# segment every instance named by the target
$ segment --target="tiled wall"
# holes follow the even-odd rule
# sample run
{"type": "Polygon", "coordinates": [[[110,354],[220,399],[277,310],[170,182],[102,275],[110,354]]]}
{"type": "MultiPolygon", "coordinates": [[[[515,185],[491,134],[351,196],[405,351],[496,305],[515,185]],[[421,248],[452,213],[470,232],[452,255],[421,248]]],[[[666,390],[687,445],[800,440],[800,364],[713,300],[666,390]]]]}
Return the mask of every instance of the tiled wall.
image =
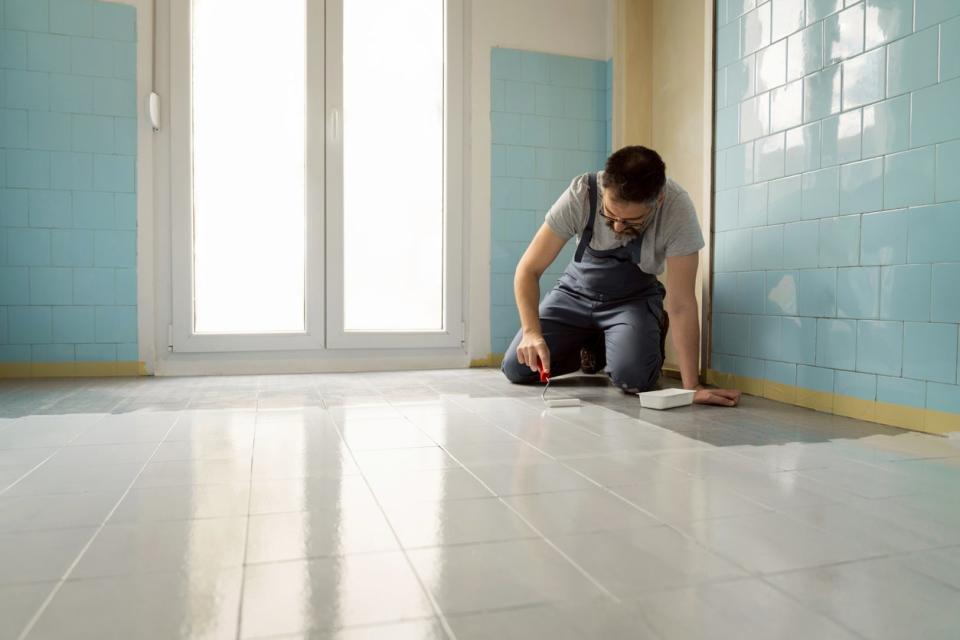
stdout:
{"type": "Polygon", "coordinates": [[[719,0],[717,19],[715,247],[712,370],[867,401],[959,414],[958,339],[960,316],[960,22],[960,0],[719,0]]]}
{"type": "MultiPolygon", "coordinates": [[[[572,178],[582,173],[602,169],[609,149],[611,62],[515,50],[496,48],[492,50],[491,107],[492,152],[491,273],[491,352],[502,355],[520,326],[513,291],[513,277],[517,262],[544,219],[546,211],[569,185],[572,178]]],[[[570,241],[541,280],[541,294],[550,290],[572,257],[574,246],[570,241]]]]}
{"type": "Polygon", "coordinates": [[[83,0],[0,0],[0,215],[0,363],[49,363],[137,361],[135,156],[136,152],[136,50],[135,9],[129,6],[83,0]]]}

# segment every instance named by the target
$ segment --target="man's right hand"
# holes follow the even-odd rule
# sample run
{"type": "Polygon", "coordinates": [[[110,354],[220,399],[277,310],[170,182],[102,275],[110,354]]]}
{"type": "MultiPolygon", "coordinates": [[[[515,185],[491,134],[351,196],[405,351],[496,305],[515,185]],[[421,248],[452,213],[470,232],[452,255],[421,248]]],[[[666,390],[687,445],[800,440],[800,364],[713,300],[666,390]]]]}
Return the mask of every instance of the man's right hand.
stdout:
{"type": "Polygon", "coordinates": [[[550,373],[550,354],[546,343],[542,335],[538,333],[526,333],[525,331],[517,348],[518,361],[522,364],[526,364],[531,370],[535,372],[539,371],[538,366],[538,360],[543,363],[543,368],[546,373],[550,373]]]}

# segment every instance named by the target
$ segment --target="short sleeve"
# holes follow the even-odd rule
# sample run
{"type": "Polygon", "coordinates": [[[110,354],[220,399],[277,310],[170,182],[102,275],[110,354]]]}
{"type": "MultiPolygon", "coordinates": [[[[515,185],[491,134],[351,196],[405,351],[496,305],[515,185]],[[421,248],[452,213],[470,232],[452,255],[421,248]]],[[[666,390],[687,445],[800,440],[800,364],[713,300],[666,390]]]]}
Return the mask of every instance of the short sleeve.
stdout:
{"type": "Polygon", "coordinates": [[[545,221],[552,231],[564,240],[568,240],[581,232],[587,218],[588,182],[586,174],[573,179],[570,185],[560,196],[547,212],[545,221]]]}
{"type": "Polygon", "coordinates": [[[689,255],[697,252],[705,246],[704,240],[695,207],[689,195],[685,191],[681,191],[665,205],[664,215],[667,228],[666,241],[666,256],[671,257],[689,255]]]}

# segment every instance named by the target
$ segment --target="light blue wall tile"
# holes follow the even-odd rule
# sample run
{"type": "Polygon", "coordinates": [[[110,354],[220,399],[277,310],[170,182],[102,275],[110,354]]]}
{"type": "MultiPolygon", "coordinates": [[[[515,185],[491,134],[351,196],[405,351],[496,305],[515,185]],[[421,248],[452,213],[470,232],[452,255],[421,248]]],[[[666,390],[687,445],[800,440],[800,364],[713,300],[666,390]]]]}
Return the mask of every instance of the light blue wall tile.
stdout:
{"type": "Polygon", "coordinates": [[[30,305],[65,305],[72,304],[72,270],[68,268],[44,267],[32,267],[30,271],[30,305]]]}
{"type": "Polygon", "coordinates": [[[807,0],[806,7],[806,20],[807,24],[811,24],[837,12],[843,8],[843,0],[807,0]]]}
{"type": "Polygon", "coordinates": [[[916,29],[921,29],[946,20],[954,16],[960,15],[960,6],[953,0],[916,0],[916,29]]]}
{"type": "Polygon", "coordinates": [[[717,31],[717,64],[722,67],[732,63],[740,57],[740,23],[737,21],[719,28],[717,31]]]}
{"type": "Polygon", "coordinates": [[[767,181],[784,176],[785,156],[785,133],[779,133],[757,140],[755,144],[755,158],[756,162],[755,177],[756,181],[767,181]]]}
{"type": "Polygon", "coordinates": [[[94,35],[99,38],[133,42],[136,38],[136,11],[134,7],[126,5],[101,2],[96,2],[94,6],[94,35]]]}
{"type": "Polygon", "coordinates": [[[935,322],[951,322],[960,323],[960,295],[958,295],[958,283],[960,283],[960,263],[943,263],[932,265],[931,320],[935,322]]]}
{"type": "Polygon", "coordinates": [[[737,279],[740,274],[730,273],[714,273],[712,298],[713,308],[716,313],[735,313],[737,310],[737,279]]]}
{"type": "Polygon", "coordinates": [[[877,401],[887,403],[905,405],[924,409],[926,396],[925,383],[918,381],[895,377],[877,376],[877,401]]]}
{"type": "Polygon", "coordinates": [[[491,111],[497,111],[501,112],[505,111],[505,80],[492,78],[491,81],[491,111]]]}
{"type": "MultiPolygon", "coordinates": [[[[140,361],[138,344],[134,343],[116,344],[116,356],[118,361],[140,361]]],[[[503,353],[501,352],[495,352],[493,353],[503,353]]]]}
{"type": "Polygon", "coordinates": [[[114,118],[114,139],[115,141],[114,152],[121,155],[136,155],[137,145],[137,122],[135,118],[114,118]]]}
{"type": "Polygon", "coordinates": [[[0,362],[29,362],[31,359],[31,354],[30,345],[14,345],[0,344],[0,362]]]}
{"type": "Polygon", "coordinates": [[[821,124],[822,130],[821,165],[825,167],[851,162],[861,159],[861,111],[858,109],[824,119],[821,124]]]}
{"type": "Polygon", "coordinates": [[[517,50],[498,48],[491,48],[491,71],[493,79],[500,79],[521,80],[522,58],[522,52],[517,50]]]}
{"type": "Polygon", "coordinates": [[[724,231],[734,229],[738,227],[739,213],[739,190],[735,189],[716,192],[715,210],[714,214],[715,218],[715,229],[718,231],[724,231]]]}
{"type": "Polygon", "coordinates": [[[15,305],[24,305],[29,304],[29,271],[27,267],[0,267],[0,306],[15,305]]]}
{"type": "Polygon", "coordinates": [[[115,207],[116,219],[115,228],[120,229],[137,229],[137,207],[135,194],[115,194],[115,207]]]}
{"type": "Polygon", "coordinates": [[[937,202],[944,202],[952,200],[960,200],[960,182],[957,178],[960,174],[960,141],[937,145],[936,158],[936,184],[935,195],[937,202]]]}
{"type": "Polygon", "coordinates": [[[885,156],[884,195],[884,206],[889,209],[932,203],[935,198],[935,147],[930,146],[885,156]]]}
{"type": "Polygon", "coordinates": [[[803,270],[799,272],[798,300],[797,305],[799,315],[803,316],[827,318],[835,316],[836,312],[836,269],[818,269],[816,270],[803,270]]]}
{"type": "Polygon", "coordinates": [[[736,375],[742,376],[759,380],[762,380],[764,373],[764,361],[753,358],[740,357],[735,359],[735,371],[736,375]]]}
{"type": "Polygon", "coordinates": [[[862,213],[881,210],[883,206],[883,158],[877,158],[869,160],[843,165],[840,174],[840,199],[839,210],[840,214],[862,213]]]}
{"type": "Polygon", "coordinates": [[[51,309],[47,307],[8,307],[8,339],[11,344],[45,344],[51,342],[52,332],[51,309]]]}
{"type": "Polygon", "coordinates": [[[73,193],[73,206],[74,226],[78,228],[95,229],[107,229],[114,228],[116,223],[114,200],[114,194],[98,192],[78,191],[73,193]]]}
{"type": "Polygon", "coordinates": [[[751,268],[751,257],[752,253],[751,249],[753,236],[751,229],[729,231],[727,238],[728,240],[727,249],[729,253],[727,259],[728,269],[734,271],[749,271],[751,268]]]}
{"type": "Polygon", "coordinates": [[[5,107],[13,109],[33,109],[44,110],[49,108],[51,103],[51,82],[50,75],[46,73],[17,70],[7,70],[4,75],[5,95],[5,107]]]}
{"type": "Polygon", "coordinates": [[[30,218],[30,226],[38,228],[44,227],[51,228],[69,228],[72,222],[71,207],[71,194],[67,191],[31,190],[29,202],[30,218]]]}
{"type": "Polygon", "coordinates": [[[7,149],[6,154],[7,171],[6,176],[6,187],[11,188],[45,189],[51,187],[51,160],[50,153],[45,151],[7,149]]]}
{"type": "Polygon", "coordinates": [[[101,115],[121,116],[132,117],[136,115],[136,100],[135,83],[129,80],[94,78],[93,84],[94,88],[94,113],[101,115]]]}
{"type": "Polygon", "coordinates": [[[928,321],[930,317],[931,295],[931,265],[897,265],[881,268],[881,284],[880,319],[890,320],[928,321]]]}
{"type": "Polygon", "coordinates": [[[754,95],[756,79],[756,56],[752,55],[736,62],[727,67],[726,80],[726,103],[738,106],[740,101],[754,95]]]}
{"type": "Polygon", "coordinates": [[[56,189],[82,190],[91,188],[93,184],[93,157],[89,154],[66,152],[51,152],[51,185],[56,189]]]}
{"type": "Polygon", "coordinates": [[[935,27],[914,34],[891,43],[887,48],[888,54],[887,83],[886,93],[888,97],[910,92],[936,83],[938,79],[938,61],[939,29],[935,27]]]}
{"type": "MultiPolygon", "coordinates": [[[[524,145],[544,147],[549,146],[549,118],[544,116],[532,115],[522,115],[520,123],[520,143],[524,145]]],[[[515,139],[511,141],[515,143],[515,139]]]]}
{"type": "Polygon", "coordinates": [[[838,269],[837,296],[837,317],[867,319],[877,318],[879,313],[880,283],[880,267],[856,267],[838,269]]]}
{"type": "Polygon", "coordinates": [[[73,270],[74,276],[74,305],[111,305],[115,303],[115,293],[114,270],[107,268],[77,268],[73,270]]]}
{"type": "Polygon", "coordinates": [[[956,18],[941,25],[940,50],[940,81],[960,77],[960,18],[956,18]]]}
{"type": "Polygon", "coordinates": [[[549,61],[551,56],[547,54],[536,52],[525,51],[521,53],[521,75],[520,79],[525,81],[544,84],[549,82],[549,61]]]}
{"type": "Polygon", "coordinates": [[[914,323],[904,323],[903,364],[903,377],[952,384],[957,382],[957,359],[958,333],[956,324],[914,323]]]}
{"type": "Polygon", "coordinates": [[[53,307],[52,312],[53,342],[61,343],[78,343],[94,341],[94,307],[75,307],[65,306],[63,307],[53,307]]]}
{"type": "Polygon", "coordinates": [[[878,265],[901,264],[905,262],[907,257],[907,234],[908,212],[903,210],[864,215],[861,222],[861,264],[868,265],[878,265]]]}
{"type": "Polygon", "coordinates": [[[757,0],[728,0],[727,5],[726,22],[732,21],[755,8],[757,4],[757,0]]]}
{"type": "Polygon", "coordinates": [[[711,359],[710,368],[716,371],[727,373],[735,373],[735,362],[732,356],[725,355],[717,353],[713,353],[711,359]]]}
{"type": "Polygon", "coordinates": [[[4,24],[9,29],[44,32],[49,29],[49,5],[47,0],[5,0],[4,24]]]}
{"type": "Polygon", "coordinates": [[[911,145],[916,147],[960,138],[960,118],[956,117],[955,105],[960,104],[960,79],[954,79],[915,92],[912,97],[911,128],[911,145]]]}
{"type": "Polygon", "coordinates": [[[495,144],[491,146],[491,177],[503,177],[507,175],[506,168],[506,146],[495,144]]]}
{"type": "Polygon", "coordinates": [[[75,347],[71,344],[33,344],[31,347],[31,360],[35,362],[66,362],[75,360],[75,347]]]}
{"type": "Polygon", "coordinates": [[[791,223],[784,226],[784,268],[811,268],[819,265],[819,223],[815,221],[791,223]]]}
{"type": "Polygon", "coordinates": [[[88,115],[72,115],[72,126],[71,149],[78,152],[105,153],[113,153],[115,149],[114,134],[114,118],[88,115]]]}
{"type": "Polygon", "coordinates": [[[903,325],[899,322],[888,322],[867,320],[858,322],[857,353],[857,370],[861,372],[894,376],[900,376],[902,365],[903,325]]]}
{"type": "Polygon", "coordinates": [[[50,32],[55,33],[80,36],[90,36],[93,31],[93,2],[89,0],[49,0],[49,10],[50,32]]]}
{"type": "Polygon", "coordinates": [[[803,121],[803,80],[797,80],[770,91],[770,131],[776,132],[800,125],[803,121]]]}
{"type": "Polygon", "coordinates": [[[27,69],[31,71],[63,73],[69,72],[71,67],[71,48],[70,38],[66,36],[34,32],[28,33],[27,42],[27,69]]]}
{"type": "Polygon", "coordinates": [[[960,413],[960,386],[951,384],[952,385],[941,384],[929,381],[926,385],[927,404],[927,408],[932,410],[956,414],[960,413]]]}
{"type": "Polygon", "coordinates": [[[835,380],[836,388],[835,392],[839,395],[870,401],[876,400],[876,375],[846,371],[837,371],[835,380]]]}
{"type": "Polygon", "coordinates": [[[869,49],[897,39],[910,33],[913,28],[913,13],[914,5],[913,0],[866,0],[865,46],[869,49]]]}
{"type": "Polygon", "coordinates": [[[846,61],[842,66],[843,85],[842,94],[842,106],[845,110],[878,101],[883,98],[885,92],[886,58],[884,49],[876,49],[846,61]]]}
{"type": "Polygon", "coordinates": [[[76,359],[79,361],[112,361],[117,360],[117,354],[116,345],[112,344],[76,344],[76,359]]]}
{"type": "Polygon", "coordinates": [[[729,186],[742,186],[753,182],[753,143],[744,144],[732,147],[726,151],[727,158],[726,169],[726,175],[729,186]]]}
{"type": "Polygon", "coordinates": [[[786,134],[785,170],[788,175],[820,169],[821,141],[821,125],[819,121],[811,124],[789,130],[786,134]]]}
{"type": "Polygon", "coordinates": [[[813,318],[782,317],[781,322],[781,334],[782,338],[781,359],[790,362],[801,364],[815,364],[816,354],[817,320],[813,318]]]}
{"type": "Polygon", "coordinates": [[[831,369],[821,368],[802,365],[798,367],[798,386],[802,388],[828,393],[834,393],[834,382],[835,372],[831,369]]]}
{"type": "Polygon", "coordinates": [[[760,50],[757,55],[757,92],[764,92],[783,85],[786,80],[786,58],[787,40],[782,40],[760,50]]]}
{"type": "Polygon", "coordinates": [[[29,195],[30,191],[25,189],[5,189],[0,191],[0,226],[9,227],[25,227],[29,225],[29,195]]]}
{"type": "Polygon", "coordinates": [[[93,113],[93,78],[56,74],[51,74],[49,78],[48,101],[50,110],[59,112],[76,114],[93,113]]]}
{"type": "Polygon", "coordinates": [[[742,314],[754,314],[759,315],[764,313],[764,290],[765,274],[761,271],[756,272],[744,272],[736,274],[736,282],[735,299],[732,312],[742,314]]]}
{"type": "Polygon", "coordinates": [[[107,342],[111,343],[122,342],[137,342],[137,320],[135,307],[118,307],[97,307],[95,311],[95,336],[96,342],[107,342]]]}
{"type": "Polygon", "coordinates": [[[29,116],[29,147],[33,149],[57,151],[57,150],[70,150],[71,130],[70,117],[66,114],[38,111],[30,111],[29,116]]]}
{"type": "Polygon", "coordinates": [[[819,263],[820,267],[847,266],[859,264],[860,224],[860,216],[844,216],[836,218],[824,219],[820,221],[820,239],[819,246],[820,250],[819,263]]]}
{"type": "Polygon", "coordinates": [[[98,38],[74,38],[72,64],[70,71],[80,76],[98,76],[104,78],[112,78],[114,69],[113,56],[113,42],[109,40],[102,40],[98,38]]]}
{"type": "Polygon", "coordinates": [[[767,183],[761,183],[740,188],[739,193],[739,207],[738,226],[742,228],[760,226],[765,225],[767,220],[767,183]]]}
{"type": "Polygon", "coordinates": [[[744,15],[741,21],[742,28],[741,33],[741,56],[754,53],[770,43],[771,29],[770,3],[765,3],[744,15]]]}
{"type": "Polygon", "coordinates": [[[740,102],[740,142],[746,142],[767,135],[770,131],[770,93],[764,93],[740,102]]]}
{"type": "Polygon", "coordinates": [[[820,69],[823,65],[823,22],[818,22],[798,33],[791,35],[788,39],[787,62],[787,80],[795,80],[801,78],[820,69]]]}
{"type": "Polygon", "coordinates": [[[535,90],[535,104],[536,114],[546,116],[562,117],[566,114],[565,101],[565,93],[562,87],[547,85],[536,85],[535,90]]]}
{"type": "Polygon", "coordinates": [[[535,177],[543,179],[568,181],[570,177],[567,172],[565,155],[562,150],[551,148],[537,148],[535,151],[535,162],[536,168],[535,177]]]}
{"type": "MultiPolygon", "coordinates": [[[[513,146],[507,145],[504,149],[507,176],[525,178],[530,178],[535,177],[536,173],[535,168],[535,153],[534,148],[530,147],[513,146]]],[[[108,191],[118,191],[118,189],[102,189],[108,191]]],[[[101,156],[97,156],[98,163],[101,156]]],[[[97,167],[99,170],[99,163],[97,167]]]]}
{"type": "Polygon", "coordinates": [[[577,120],[562,118],[548,118],[549,145],[556,148],[575,149],[578,147],[578,141],[577,120]]]}
{"type": "Polygon", "coordinates": [[[771,40],[776,41],[797,31],[803,27],[805,23],[804,18],[804,0],[773,0],[772,5],[771,32],[771,40]]]}
{"type": "Polygon", "coordinates": [[[28,110],[14,109],[0,111],[0,144],[7,148],[19,148],[21,149],[30,147],[29,140],[29,130],[28,126],[29,114],[28,110]]]}
{"type": "Polygon", "coordinates": [[[798,175],[770,182],[768,188],[768,210],[767,214],[768,222],[772,224],[792,222],[801,220],[802,214],[802,177],[798,175]]]}
{"type": "Polygon", "coordinates": [[[50,264],[51,248],[50,231],[46,229],[33,229],[11,228],[7,230],[8,246],[8,263],[13,266],[45,266],[50,264]]]}
{"type": "Polygon", "coordinates": [[[784,234],[782,225],[773,226],[756,228],[753,231],[751,268],[763,270],[770,269],[783,269],[783,252],[784,234]]]}
{"type": "Polygon", "coordinates": [[[491,236],[493,240],[502,241],[529,241],[533,236],[535,229],[535,212],[529,211],[495,210],[491,220],[491,236]]]}
{"type": "Polygon", "coordinates": [[[910,123],[910,95],[896,98],[863,107],[862,155],[866,158],[906,150],[909,145],[910,123]]]}
{"type": "Polygon", "coordinates": [[[780,323],[779,316],[750,316],[750,356],[761,359],[779,359],[781,342],[780,323]]]}
{"type": "Polygon", "coordinates": [[[27,33],[20,31],[4,30],[0,32],[0,69],[25,69],[27,65],[27,33]]]}
{"type": "Polygon", "coordinates": [[[825,64],[832,64],[856,55],[863,51],[864,39],[864,5],[860,3],[828,17],[824,22],[824,52],[825,64]]]}
{"type": "Polygon", "coordinates": [[[792,386],[796,386],[796,373],[797,365],[780,362],[773,362],[765,361],[764,375],[765,379],[771,380],[778,383],[792,386]]]}
{"type": "Polygon", "coordinates": [[[804,77],[804,122],[808,122],[821,119],[840,111],[841,105],[841,65],[836,64],[804,77]]]}
{"type": "Polygon", "coordinates": [[[529,83],[510,81],[504,81],[504,107],[507,112],[531,114],[535,112],[535,85],[529,83]]]}
{"type": "Polygon", "coordinates": [[[923,263],[942,262],[960,262],[960,244],[956,240],[960,235],[960,201],[917,208],[909,210],[908,225],[908,234],[907,261],[923,263]]]}
{"type": "Polygon", "coordinates": [[[764,293],[765,303],[763,313],[770,315],[797,315],[797,304],[799,275],[799,271],[766,271],[764,293]]]}
{"type": "Polygon", "coordinates": [[[818,332],[816,354],[816,364],[820,366],[851,371],[855,369],[856,359],[857,322],[853,320],[843,320],[821,319],[818,322],[818,332]]]}
{"type": "Polygon", "coordinates": [[[723,314],[720,319],[721,343],[718,347],[722,353],[733,355],[746,356],[749,352],[749,343],[750,323],[749,316],[736,315],[730,314],[723,314]]]}
{"type": "Polygon", "coordinates": [[[521,138],[521,119],[519,114],[496,112],[491,112],[491,130],[492,142],[496,144],[509,144],[514,143],[521,138]]]}
{"type": "Polygon", "coordinates": [[[518,313],[515,305],[503,306],[495,305],[491,307],[491,332],[494,336],[506,338],[512,338],[517,332],[520,326],[518,313]]]}
{"type": "Polygon", "coordinates": [[[839,208],[839,167],[833,167],[803,174],[803,219],[809,219],[823,218],[837,215],[839,208]]]}

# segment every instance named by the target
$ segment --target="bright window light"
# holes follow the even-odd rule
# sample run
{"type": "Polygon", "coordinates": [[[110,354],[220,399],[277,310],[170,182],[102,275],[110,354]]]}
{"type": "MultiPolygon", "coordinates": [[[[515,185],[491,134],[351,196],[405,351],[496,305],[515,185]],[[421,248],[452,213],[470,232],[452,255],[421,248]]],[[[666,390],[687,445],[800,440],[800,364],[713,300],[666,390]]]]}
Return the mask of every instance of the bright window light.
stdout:
{"type": "Polygon", "coordinates": [[[303,332],[305,325],[305,262],[306,0],[193,0],[192,132],[193,136],[194,329],[196,333],[262,333],[303,332]]]}
{"type": "Polygon", "coordinates": [[[443,0],[345,0],[343,33],[344,291],[344,327],[346,331],[437,331],[443,329],[444,241],[443,195],[444,191],[443,115],[444,95],[443,0]]]}

